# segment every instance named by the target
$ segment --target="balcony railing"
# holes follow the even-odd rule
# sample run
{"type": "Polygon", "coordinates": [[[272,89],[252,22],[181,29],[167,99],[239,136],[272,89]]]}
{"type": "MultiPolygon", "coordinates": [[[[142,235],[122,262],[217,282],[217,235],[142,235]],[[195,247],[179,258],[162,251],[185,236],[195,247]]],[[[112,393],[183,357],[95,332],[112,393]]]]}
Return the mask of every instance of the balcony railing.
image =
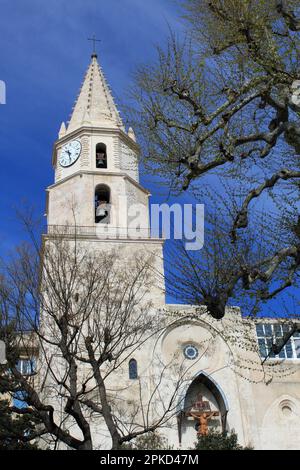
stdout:
{"type": "Polygon", "coordinates": [[[65,225],[48,225],[48,229],[47,231],[48,235],[55,236],[81,237],[87,237],[103,239],[140,239],[158,238],[151,236],[151,231],[149,227],[145,228],[112,227],[112,226],[99,223],[93,226],[65,225]]]}

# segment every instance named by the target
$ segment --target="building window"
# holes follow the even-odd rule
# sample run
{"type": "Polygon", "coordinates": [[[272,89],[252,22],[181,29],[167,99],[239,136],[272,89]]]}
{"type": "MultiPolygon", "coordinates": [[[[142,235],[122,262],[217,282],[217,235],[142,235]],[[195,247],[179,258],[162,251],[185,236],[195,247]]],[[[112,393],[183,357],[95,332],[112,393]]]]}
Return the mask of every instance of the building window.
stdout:
{"type": "Polygon", "coordinates": [[[96,186],[95,193],[95,223],[99,223],[106,224],[110,223],[110,190],[108,186],[101,184],[96,186]]]}
{"type": "Polygon", "coordinates": [[[31,375],[35,373],[36,371],[36,362],[34,358],[29,358],[25,359],[19,359],[16,366],[19,372],[24,375],[31,375]]]}
{"type": "Polygon", "coordinates": [[[133,380],[138,378],[137,363],[138,362],[134,359],[131,359],[129,362],[129,379],[131,379],[133,380]]]}
{"type": "Polygon", "coordinates": [[[188,345],[186,345],[183,349],[184,355],[187,359],[192,360],[196,359],[198,356],[198,350],[194,345],[190,344],[188,345]]]}
{"type": "Polygon", "coordinates": [[[106,145],[103,143],[98,143],[96,146],[96,168],[107,168],[107,156],[106,145]]]}
{"type": "Polygon", "coordinates": [[[18,391],[13,394],[13,406],[14,406],[19,409],[27,408],[28,406],[27,402],[26,401],[27,395],[25,391],[18,391]]]}
{"type": "Polygon", "coordinates": [[[287,324],[273,323],[260,323],[256,325],[256,330],[260,354],[264,358],[269,355],[270,358],[291,359],[300,359],[300,332],[296,332],[290,339],[280,352],[278,356],[276,356],[271,352],[272,344],[278,344],[281,339],[290,331],[291,327],[287,324]]]}

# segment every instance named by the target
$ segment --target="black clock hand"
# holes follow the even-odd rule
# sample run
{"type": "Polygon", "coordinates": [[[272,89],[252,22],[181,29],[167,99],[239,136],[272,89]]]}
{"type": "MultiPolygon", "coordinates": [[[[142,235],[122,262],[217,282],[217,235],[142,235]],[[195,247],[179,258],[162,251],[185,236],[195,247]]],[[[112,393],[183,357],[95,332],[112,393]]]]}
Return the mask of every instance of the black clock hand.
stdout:
{"type": "Polygon", "coordinates": [[[69,164],[71,161],[71,152],[68,150],[65,151],[68,153],[69,160],[69,164]]]}

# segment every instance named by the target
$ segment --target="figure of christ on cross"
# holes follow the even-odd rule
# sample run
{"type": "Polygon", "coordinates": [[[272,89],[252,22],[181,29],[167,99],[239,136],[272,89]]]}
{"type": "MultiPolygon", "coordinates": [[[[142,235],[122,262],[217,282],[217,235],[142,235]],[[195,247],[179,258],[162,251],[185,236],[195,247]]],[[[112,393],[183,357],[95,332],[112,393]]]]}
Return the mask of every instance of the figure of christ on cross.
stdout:
{"type": "Polygon", "coordinates": [[[215,416],[219,416],[219,411],[211,411],[210,405],[208,401],[203,400],[200,394],[198,399],[190,409],[187,413],[187,415],[192,417],[200,423],[197,430],[198,435],[204,436],[208,434],[208,422],[211,418],[215,416]]]}
{"type": "Polygon", "coordinates": [[[208,422],[212,417],[220,415],[219,414],[219,412],[215,411],[209,413],[205,412],[190,411],[188,415],[193,417],[195,420],[199,421],[199,425],[197,430],[197,434],[202,436],[206,436],[208,433],[208,422]]]}

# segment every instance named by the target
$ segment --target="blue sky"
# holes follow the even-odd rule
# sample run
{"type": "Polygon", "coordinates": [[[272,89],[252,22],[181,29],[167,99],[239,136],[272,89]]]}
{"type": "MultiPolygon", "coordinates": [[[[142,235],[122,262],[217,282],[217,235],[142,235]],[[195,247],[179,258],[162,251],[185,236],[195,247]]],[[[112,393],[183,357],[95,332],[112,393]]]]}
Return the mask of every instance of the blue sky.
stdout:
{"type": "Polygon", "coordinates": [[[90,61],[91,43],[86,40],[94,34],[103,41],[98,46],[99,59],[116,98],[119,102],[124,100],[136,66],[155,58],[155,46],[166,38],[170,27],[177,30],[182,28],[177,12],[176,0],[52,0],[48,2],[41,0],[1,0],[0,17],[1,44],[0,57],[0,80],[5,81],[7,89],[7,105],[0,105],[0,147],[1,165],[0,180],[2,196],[0,200],[0,251],[2,255],[18,243],[22,235],[21,229],[15,220],[15,208],[21,208],[25,202],[36,207],[37,213],[43,214],[45,206],[45,188],[54,181],[51,164],[52,144],[56,140],[61,121],[68,119],[86,69],[90,61]]]}

